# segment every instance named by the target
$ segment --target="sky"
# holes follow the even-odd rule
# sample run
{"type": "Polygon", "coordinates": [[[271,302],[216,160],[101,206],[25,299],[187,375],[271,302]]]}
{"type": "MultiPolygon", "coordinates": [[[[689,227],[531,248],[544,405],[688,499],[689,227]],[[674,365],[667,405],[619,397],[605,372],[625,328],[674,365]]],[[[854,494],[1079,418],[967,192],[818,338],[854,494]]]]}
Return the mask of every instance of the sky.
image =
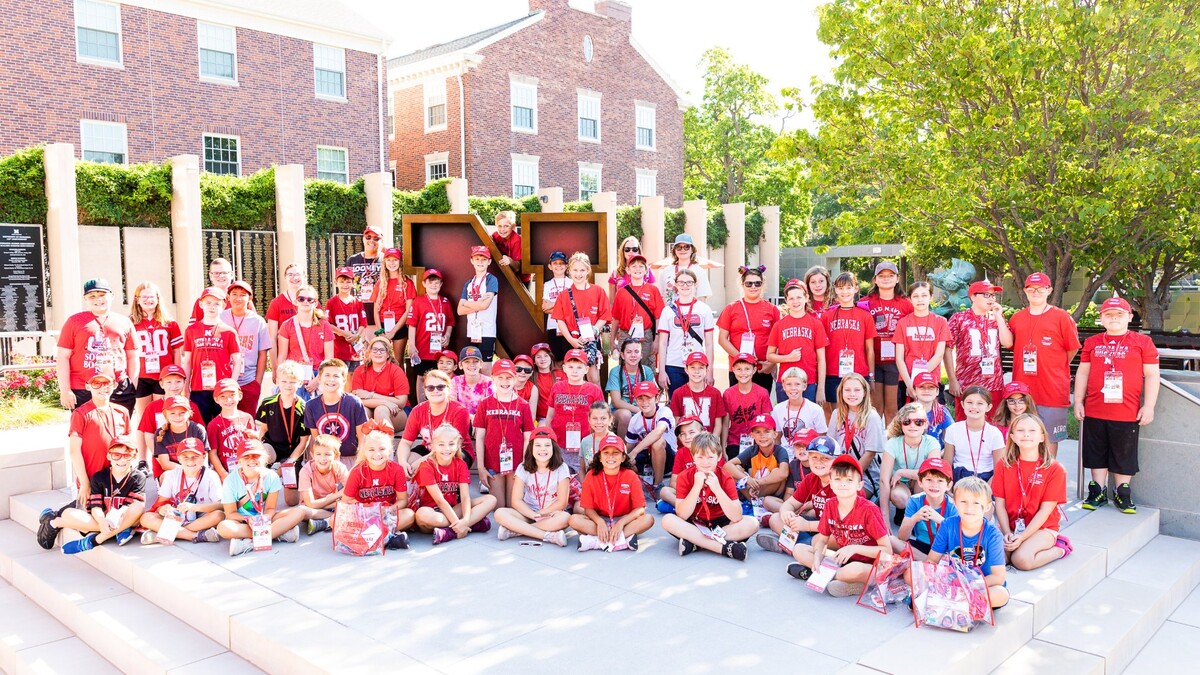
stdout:
{"type": "MultiPolygon", "coordinates": [[[[769,79],[769,88],[776,96],[783,87],[799,87],[808,103],[809,83],[814,76],[827,80],[832,67],[826,46],[817,41],[816,0],[624,0],[633,7],[633,33],[636,40],[688,95],[690,102],[699,103],[703,90],[703,73],[699,64],[702,54],[713,45],[727,48],[737,62],[746,64],[769,79]]],[[[528,11],[528,0],[443,0],[431,3],[408,0],[341,0],[357,12],[379,24],[393,39],[388,56],[397,56],[472,33],[525,15],[528,11]]],[[[799,127],[812,128],[812,118],[807,112],[782,122],[790,130],[799,127]]],[[[593,0],[570,0],[571,6],[591,11],[593,0]]]]}

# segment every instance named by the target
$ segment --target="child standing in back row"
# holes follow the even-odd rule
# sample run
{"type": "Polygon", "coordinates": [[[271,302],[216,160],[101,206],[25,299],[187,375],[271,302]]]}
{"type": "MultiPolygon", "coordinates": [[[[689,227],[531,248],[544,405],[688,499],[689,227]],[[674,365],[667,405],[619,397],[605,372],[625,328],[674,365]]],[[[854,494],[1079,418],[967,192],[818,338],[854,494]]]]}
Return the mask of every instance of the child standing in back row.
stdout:
{"type": "Polygon", "coordinates": [[[574,349],[581,350],[587,355],[588,382],[599,385],[599,364],[604,357],[600,337],[606,323],[611,320],[609,299],[603,289],[588,282],[592,271],[589,257],[581,252],[575,252],[569,260],[568,270],[572,283],[558,297],[552,316],[557,322],[558,332],[574,349]]]}

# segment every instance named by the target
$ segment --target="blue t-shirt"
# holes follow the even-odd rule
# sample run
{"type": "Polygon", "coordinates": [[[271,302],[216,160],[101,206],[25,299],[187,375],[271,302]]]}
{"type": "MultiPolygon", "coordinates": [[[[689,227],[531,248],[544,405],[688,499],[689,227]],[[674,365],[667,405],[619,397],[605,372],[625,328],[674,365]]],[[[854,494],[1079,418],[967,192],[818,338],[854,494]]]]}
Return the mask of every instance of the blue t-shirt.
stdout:
{"type": "MultiPolygon", "coordinates": [[[[914,539],[927,545],[933,544],[930,535],[930,531],[936,532],[941,528],[930,520],[922,523],[915,524],[910,535],[910,539],[914,539]]],[[[906,505],[904,517],[909,518],[926,505],[924,492],[910,496],[906,505]]],[[[957,511],[954,505],[948,497],[944,495],[942,506],[938,513],[945,519],[957,516],[957,511]]]]}
{"type": "Polygon", "coordinates": [[[221,503],[232,503],[237,504],[237,510],[241,515],[248,516],[262,515],[259,510],[260,504],[264,509],[268,494],[282,491],[282,483],[278,475],[269,469],[259,468],[261,479],[260,488],[255,495],[249,495],[248,488],[241,475],[241,470],[236,468],[227,475],[222,485],[221,494],[221,503]]]}
{"type": "Polygon", "coordinates": [[[1005,568],[1005,558],[1002,537],[998,527],[985,520],[982,531],[973,536],[962,535],[960,519],[957,515],[946,519],[938,530],[930,551],[955,556],[967,564],[981,568],[985,575],[990,573],[996,567],[1005,568]]]}
{"type": "Polygon", "coordinates": [[[926,429],[926,434],[936,439],[940,447],[944,447],[944,436],[946,431],[954,422],[953,416],[950,410],[944,406],[935,402],[933,408],[927,414],[927,418],[929,422],[926,429]],[[941,409],[941,422],[935,425],[935,412],[941,409]]]}
{"type": "Polygon", "coordinates": [[[654,381],[654,373],[648,366],[642,365],[637,366],[639,371],[637,376],[632,377],[627,373],[623,366],[611,369],[608,378],[605,389],[606,392],[617,391],[622,399],[631,404],[635,403],[630,393],[630,385],[643,381],[654,381]]]}
{"type": "Polygon", "coordinates": [[[342,457],[356,457],[358,447],[357,428],[368,420],[363,403],[355,395],[343,393],[337,404],[327,405],[319,394],[314,396],[304,407],[304,425],[311,435],[330,434],[338,438],[341,444],[340,448],[342,457]]]}

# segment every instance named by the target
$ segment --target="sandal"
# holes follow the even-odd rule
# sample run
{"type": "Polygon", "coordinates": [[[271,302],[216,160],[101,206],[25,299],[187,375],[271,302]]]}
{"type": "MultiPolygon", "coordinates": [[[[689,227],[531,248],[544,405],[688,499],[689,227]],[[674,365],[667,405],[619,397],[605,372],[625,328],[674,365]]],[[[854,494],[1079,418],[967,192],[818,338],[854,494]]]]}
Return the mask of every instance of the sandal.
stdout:
{"type": "Polygon", "coordinates": [[[1064,553],[1060,559],[1065,558],[1073,552],[1073,548],[1069,539],[1065,535],[1059,534],[1054,545],[1056,547],[1062,549],[1064,553]]]}

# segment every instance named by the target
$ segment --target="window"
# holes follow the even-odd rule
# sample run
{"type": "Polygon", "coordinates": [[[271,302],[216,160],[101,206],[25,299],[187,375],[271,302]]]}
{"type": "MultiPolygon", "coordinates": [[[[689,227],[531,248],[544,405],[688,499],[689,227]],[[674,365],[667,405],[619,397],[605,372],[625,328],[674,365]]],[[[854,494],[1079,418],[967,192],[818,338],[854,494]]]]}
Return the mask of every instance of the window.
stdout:
{"type": "Polygon", "coordinates": [[[81,123],[81,155],[84,160],[103,163],[122,164],[127,164],[127,133],[125,124],[105,122],[84,119],[81,123]]]}
{"type": "Polygon", "coordinates": [[[579,200],[583,201],[591,199],[594,194],[600,191],[601,187],[601,165],[581,162],[579,164],[579,200]]]}
{"type": "Polygon", "coordinates": [[[537,79],[513,75],[510,80],[511,116],[511,131],[537,133],[537,79]]]}
{"type": "Polygon", "coordinates": [[[643,150],[655,150],[656,114],[655,104],[650,103],[636,102],[636,133],[635,148],[643,150]]]}
{"type": "Polygon", "coordinates": [[[636,179],[637,203],[640,204],[643,198],[657,195],[656,178],[656,170],[642,169],[636,169],[636,179]]]}
{"type": "Polygon", "coordinates": [[[345,49],[316,44],[314,44],[315,90],[318,97],[344,100],[346,96],[345,85],[345,49]]]}
{"type": "Polygon", "coordinates": [[[216,174],[239,176],[240,172],[239,138],[233,136],[213,135],[203,135],[204,159],[204,171],[216,174]]]}
{"type": "Polygon", "coordinates": [[[578,136],[580,140],[596,142],[600,142],[600,94],[583,90],[578,90],[578,136]]]}
{"type": "Polygon", "coordinates": [[[528,196],[536,193],[538,189],[538,168],[539,158],[535,156],[512,154],[512,169],[513,197],[519,198],[528,196]]]}
{"type": "Polygon", "coordinates": [[[424,122],[425,132],[439,131],[447,129],[446,110],[446,92],[445,79],[427,82],[423,85],[424,99],[424,122]]]}
{"type": "Polygon", "coordinates": [[[75,0],[74,8],[77,44],[77,59],[114,64],[120,64],[122,60],[121,45],[121,25],[119,5],[95,0],[75,0]]]}
{"type": "Polygon", "coordinates": [[[443,179],[448,177],[448,152],[438,152],[425,155],[426,179],[427,183],[437,180],[443,179]]]}
{"type": "Polygon", "coordinates": [[[236,82],[236,35],[233,27],[198,22],[199,61],[201,78],[229,82],[236,82]]]}
{"type": "Polygon", "coordinates": [[[347,150],[343,148],[338,148],[318,146],[317,151],[317,179],[328,180],[344,183],[348,183],[348,171],[347,150]]]}

